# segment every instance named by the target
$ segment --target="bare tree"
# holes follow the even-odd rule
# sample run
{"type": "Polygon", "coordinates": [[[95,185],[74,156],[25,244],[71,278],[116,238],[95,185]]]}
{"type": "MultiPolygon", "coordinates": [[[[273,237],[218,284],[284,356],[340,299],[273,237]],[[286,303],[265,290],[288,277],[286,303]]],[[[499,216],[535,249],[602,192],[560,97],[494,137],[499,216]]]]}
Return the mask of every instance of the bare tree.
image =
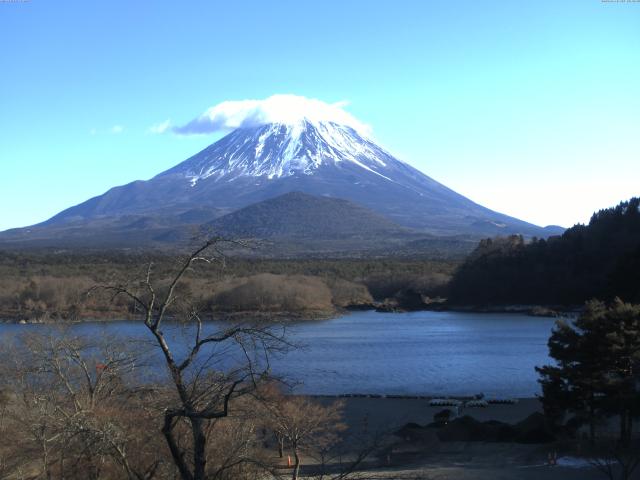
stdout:
{"type": "Polygon", "coordinates": [[[301,396],[285,396],[278,393],[276,389],[271,389],[263,398],[267,416],[267,423],[275,433],[277,437],[290,448],[294,457],[294,462],[292,476],[293,480],[298,479],[300,471],[302,450],[310,454],[319,453],[323,458],[326,451],[340,439],[339,433],[347,427],[342,422],[344,402],[336,401],[326,406],[309,398],[301,396]]]}
{"type": "Polygon", "coordinates": [[[153,264],[149,264],[144,279],[134,284],[106,285],[98,287],[113,292],[113,297],[126,296],[143,314],[142,320],[161,352],[162,360],[169,374],[172,392],[165,407],[162,431],[174,462],[183,480],[201,480],[207,476],[209,434],[216,431],[210,427],[215,421],[228,416],[231,400],[254,390],[258,384],[269,372],[269,353],[285,348],[284,332],[258,325],[247,324],[216,326],[203,324],[198,308],[177,293],[184,277],[198,263],[209,264],[225,260],[221,249],[227,241],[215,236],[187,256],[165,284],[153,280],[153,264]],[[190,340],[185,353],[181,354],[181,346],[171,343],[171,339],[163,330],[169,320],[179,320],[189,328],[190,340]]]}
{"type": "Polygon", "coordinates": [[[141,408],[140,394],[134,386],[133,376],[139,357],[127,345],[112,338],[90,339],[61,332],[54,332],[44,335],[33,333],[19,337],[4,349],[2,363],[2,381],[11,393],[8,407],[11,425],[5,435],[13,440],[10,445],[13,471],[22,463],[35,467],[34,459],[39,458],[39,478],[98,478],[116,474],[132,480],[146,480],[153,476],[159,464],[152,452],[157,451],[141,426],[151,416],[141,408]],[[133,459],[129,452],[139,445],[145,445],[133,459]]]}

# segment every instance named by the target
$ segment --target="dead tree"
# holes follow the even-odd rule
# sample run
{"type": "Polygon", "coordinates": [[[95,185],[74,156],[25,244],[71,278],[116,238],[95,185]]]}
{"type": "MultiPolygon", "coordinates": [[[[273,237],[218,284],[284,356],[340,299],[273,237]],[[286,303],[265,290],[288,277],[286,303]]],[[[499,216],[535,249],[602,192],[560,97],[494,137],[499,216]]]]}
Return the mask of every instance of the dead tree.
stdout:
{"type": "Polygon", "coordinates": [[[266,377],[269,371],[268,356],[272,351],[285,349],[284,330],[249,324],[227,325],[209,332],[196,307],[177,294],[180,283],[196,263],[210,264],[224,259],[221,249],[228,241],[217,237],[209,240],[186,257],[164,287],[152,280],[153,264],[149,264],[144,279],[136,284],[105,285],[97,287],[111,292],[114,298],[122,295],[129,299],[143,315],[142,321],[162,353],[163,362],[169,374],[173,398],[165,407],[162,431],[174,462],[183,480],[201,480],[207,476],[207,462],[208,426],[211,422],[228,416],[231,400],[254,390],[262,378],[266,377]],[[178,350],[163,330],[167,322],[180,320],[192,328],[192,337],[186,354],[178,356],[178,350]],[[244,360],[230,367],[224,362],[239,356],[244,360]],[[177,309],[179,299],[183,305],[177,309]]]}
{"type": "Polygon", "coordinates": [[[132,377],[139,359],[139,354],[113,338],[91,339],[58,331],[47,334],[32,333],[19,336],[4,351],[0,362],[2,366],[0,375],[11,392],[11,432],[5,436],[11,439],[10,447],[14,472],[22,463],[34,470],[38,464],[41,478],[100,478],[111,475],[132,480],[146,480],[151,479],[159,464],[152,453],[157,450],[145,433],[144,421],[150,419],[141,408],[132,377]],[[146,446],[132,455],[131,451],[138,443],[146,446]]]}
{"type": "Polygon", "coordinates": [[[300,396],[285,396],[272,389],[263,399],[268,424],[275,433],[286,442],[294,456],[292,479],[298,480],[302,461],[301,454],[304,450],[310,454],[325,451],[339,440],[339,433],[346,428],[342,421],[344,404],[338,401],[325,406],[309,398],[300,396]]]}

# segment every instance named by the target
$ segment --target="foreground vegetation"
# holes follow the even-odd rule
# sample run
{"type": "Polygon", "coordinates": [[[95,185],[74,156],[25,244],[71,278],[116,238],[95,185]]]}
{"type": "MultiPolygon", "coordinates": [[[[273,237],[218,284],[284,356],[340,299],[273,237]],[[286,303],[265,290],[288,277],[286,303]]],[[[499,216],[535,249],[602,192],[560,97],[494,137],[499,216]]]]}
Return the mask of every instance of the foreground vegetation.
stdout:
{"type": "Polygon", "coordinates": [[[583,438],[588,439],[588,445],[582,453],[592,452],[592,464],[610,478],[631,479],[640,464],[640,444],[634,433],[634,420],[640,419],[640,305],[627,304],[616,298],[610,305],[595,300],[588,302],[582,314],[576,319],[570,322],[562,320],[556,324],[548,343],[550,356],[555,360],[555,364],[537,367],[543,394],[541,398],[548,425],[559,437],[579,442],[583,438]]]}
{"type": "Polygon", "coordinates": [[[27,335],[3,345],[0,373],[0,478],[65,479],[219,479],[296,478],[302,463],[320,463],[320,454],[330,455],[342,448],[342,407],[339,402],[323,405],[307,398],[282,396],[276,383],[270,384],[266,377],[249,379],[247,363],[242,370],[199,369],[197,374],[184,379],[185,392],[181,392],[156,357],[139,353],[139,346],[117,338],[95,339],[58,333],[50,335],[27,335]],[[286,468],[284,456],[295,457],[294,468],[286,468]]]}
{"type": "MultiPolygon", "coordinates": [[[[130,339],[85,338],[58,332],[45,336],[33,334],[7,340],[0,359],[0,386],[2,393],[0,424],[0,478],[132,479],[179,478],[183,480],[224,479],[252,479],[283,476],[277,471],[283,464],[267,453],[270,440],[275,438],[280,458],[287,448],[295,459],[292,469],[284,474],[298,479],[303,451],[305,456],[321,455],[323,460],[340,439],[341,404],[337,403],[324,406],[305,399],[280,395],[277,380],[269,375],[269,357],[292,347],[278,326],[255,323],[229,324],[221,328],[204,324],[194,298],[180,285],[197,264],[209,265],[219,260],[217,248],[221,241],[212,239],[189,255],[168,278],[157,278],[151,262],[141,278],[95,285],[90,294],[106,293],[112,300],[122,298],[136,306],[150,341],[136,343],[130,339]],[[166,335],[164,328],[169,318],[189,326],[186,350],[179,348],[173,335],[166,335]]],[[[354,466],[365,457],[356,454],[354,466]]],[[[323,475],[324,460],[318,464],[323,475]]]]}
{"type": "Polygon", "coordinates": [[[630,445],[633,431],[633,419],[640,417],[640,305],[627,304],[617,299],[610,305],[595,300],[587,303],[585,310],[577,319],[571,322],[562,321],[558,322],[549,340],[550,355],[558,364],[538,368],[543,392],[543,403],[547,417],[555,426],[562,426],[567,414],[571,414],[571,422],[567,428],[575,430],[582,425],[587,425],[590,442],[595,442],[598,425],[607,417],[617,417],[619,421],[619,441],[621,445],[630,445]]]}

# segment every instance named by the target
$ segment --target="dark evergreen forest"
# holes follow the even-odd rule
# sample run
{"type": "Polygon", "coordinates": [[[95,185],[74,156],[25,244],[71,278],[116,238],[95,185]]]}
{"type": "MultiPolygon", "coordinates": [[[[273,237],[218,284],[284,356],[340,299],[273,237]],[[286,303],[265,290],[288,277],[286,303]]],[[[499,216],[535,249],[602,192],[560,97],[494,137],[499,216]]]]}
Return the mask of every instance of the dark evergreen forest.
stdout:
{"type": "Polygon", "coordinates": [[[640,302],[640,198],[633,198],[612,208],[601,210],[593,215],[588,225],[579,224],[569,229],[561,236],[526,241],[520,236],[484,240],[458,269],[450,283],[449,300],[453,304],[497,305],[516,304],[577,305],[593,298],[608,300],[618,297],[628,302],[640,302]]]}

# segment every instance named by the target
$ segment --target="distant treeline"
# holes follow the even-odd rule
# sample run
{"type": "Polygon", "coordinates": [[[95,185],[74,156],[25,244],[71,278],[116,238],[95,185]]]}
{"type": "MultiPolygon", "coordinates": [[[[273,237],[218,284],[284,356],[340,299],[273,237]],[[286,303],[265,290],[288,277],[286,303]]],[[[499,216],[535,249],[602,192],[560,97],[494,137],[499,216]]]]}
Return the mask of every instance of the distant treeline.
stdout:
{"type": "MultiPolygon", "coordinates": [[[[340,278],[355,281],[371,277],[395,278],[399,276],[414,275],[418,276],[433,272],[448,274],[454,271],[460,261],[454,260],[436,260],[420,258],[386,258],[356,259],[346,258],[282,259],[233,257],[228,259],[223,268],[211,269],[197,269],[192,273],[197,277],[210,277],[215,274],[222,278],[226,276],[248,276],[261,273],[314,275],[326,277],[340,278]]],[[[170,253],[106,251],[90,253],[63,251],[55,251],[25,252],[0,250],[0,277],[37,275],[70,276],[87,275],[97,279],[118,274],[129,275],[137,269],[144,272],[151,261],[157,271],[168,271],[181,261],[181,256],[170,253]]]]}
{"type": "Polygon", "coordinates": [[[569,229],[561,236],[527,242],[520,236],[484,240],[459,268],[450,283],[449,301],[453,304],[494,305],[517,304],[573,305],[581,304],[592,298],[610,300],[617,296],[628,302],[640,302],[640,198],[634,198],[615,207],[599,211],[593,215],[588,225],[577,225],[569,229]]]}
{"type": "MultiPolygon", "coordinates": [[[[180,291],[196,300],[201,311],[215,314],[222,312],[257,311],[268,313],[298,313],[304,316],[332,314],[338,309],[370,305],[374,302],[403,297],[409,291],[433,295],[440,293],[455,267],[454,263],[418,259],[324,260],[286,260],[230,258],[225,263],[199,264],[180,285],[180,291]]],[[[122,297],[112,300],[110,296],[97,292],[87,295],[93,286],[108,283],[132,284],[144,278],[147,266],[152,262],[154,274],[161,280],[180,263],[180,256],[165,254],[107,252],[87,254],[57,252],[26,253],[0,252],[0,319],[37,321],[78,320],[85,318],[123,318],[137,313],[129,301],[122,297]]]]}

